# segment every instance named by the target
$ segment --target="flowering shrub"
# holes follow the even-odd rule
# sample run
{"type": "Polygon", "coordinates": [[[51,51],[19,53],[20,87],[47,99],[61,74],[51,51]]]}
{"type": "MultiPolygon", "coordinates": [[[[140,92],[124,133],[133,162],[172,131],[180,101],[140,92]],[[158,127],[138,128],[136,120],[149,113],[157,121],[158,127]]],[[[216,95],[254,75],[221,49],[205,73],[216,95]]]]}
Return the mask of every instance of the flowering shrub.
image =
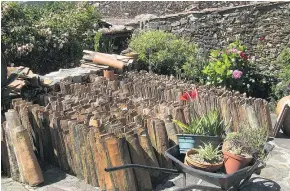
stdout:
{"type": "Polygon", "coordinates": [[[13,2],[5,2],[1,4],[2,11],[1,20],[2,28],[1,42],[2,50],[9,62],[18,65],[29,67],[34,71],[43,74],[61,68],[66,68],[71,66],[71,64],[79,60],[82,56],[82,50],[86,48],[92,49],[94,45],[94,35],[98,28],[98,23],[100,16],[94,7],[85,2],[48,2],[41,5],[26,5],[13,2]]]}
{"type": "Polygon", "coordinates": [[[230,44],[226,49],[220,50],[215,50],[211,51],[210,56],[210,60],[208,65],[204,67],[203,72],[206,78],[204,82],[208,84],[225,86],[234,90],[247,93],[251,96],[259,97],[263,97],[268,93],[264,92],[267,88],[267,81],[263,75],[259,73],[257,69],[254,65],[249,58],[249,56],[246,52],[246,48],[237,41],[230,44]]]}
{"type": "Polygon", "coordinates": [[[177,74],[184,64],[189,63],[195,60],[196,54],[196,46],[192,43],[190,43],[183,38],[179,38],[174,34],[161,31],[155,31],[151,30],[153,31],[148,31],[142,32],[138,34],[133,35],[129,45],[130,49],[131,48],[139,54],[138,59],[142,62],[148,67],[151,67],[152,71],[162,74],[177,74]]]}

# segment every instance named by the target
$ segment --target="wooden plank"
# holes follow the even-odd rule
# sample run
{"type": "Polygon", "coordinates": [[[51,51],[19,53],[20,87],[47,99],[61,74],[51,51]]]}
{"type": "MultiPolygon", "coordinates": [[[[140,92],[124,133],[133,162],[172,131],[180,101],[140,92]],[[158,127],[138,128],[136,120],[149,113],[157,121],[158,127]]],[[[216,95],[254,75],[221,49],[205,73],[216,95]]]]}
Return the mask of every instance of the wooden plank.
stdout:
{"type": "Polygon", "coordinates": [[[165,125],[163,121],[158,119],[154,119],[154,125],[156,140],[156,147],[158,163],[159,163],[160,167],[167,168],[172,168],[172,163],[170,159],[168,159],[165,155],[165,151],[170,148],[169,147],[168,137],[166,131],[165,125]]]}
{"type": "Polygon", "coordinates": [[[95,183],[97,179],[96,172],[95,174],[94,162],[92,154],[92,151],[89,140],[89,127],[87,125],[83,125],[82,132],[84,140],[86,150],[85,151],[85,157],[88,169],[88,174],[89,176],[88,181],[91,185],[93,181],[95,185],[95,183]]]}
{"type": "MultiPolygon", "coordinates": [[[[118,138],[114,136],[110,136],[105,139],[106,147],[111,162],[111,166],[120,166],[126,164],[131,164],[130,156],[127,144],[125,138],[118,138]]],[[[131,191],[137,191],[137,187],[135,177],[132,169],[128,169],[124,170],[119,170],[111,173],[116,184],[118,190],[131,191]]]]}
{"type": "Polygon", "coordinates": [[[116,182],[115,184],[114,179],[112,173],[108,173],[103,170],[111,165],[111,164],[109,155],[105,146],[105,144],[106,144],[104,140],[106,136],[110,136],[112,134],[100,136],[99,132],[96,132],[96,155],[95,153],[96,161],[98,162],[96,162],[98,178],[98,182],[101,190],[114,190],[117,188],[116,182]]]}
{"type": "Polygon", "coordinates": [[[50,163],[53,163],[54,158],[53,157],[53,149],[51,135],[50,130],[50,126],[49,115],[48,111],[44,111],[44,109],[42,109],[41,111],[40,109],[38,116],[40,120],[40,124],[41,134],[43,142],[44,158],[46,160],[50,163]]]}
{"type": "MultiPolygon", "coordinates": [[[[140,128],[136,128],[135,132],[136,131],[137,132],[139,141],[142,148],[144,157],[146,164],[146,165],[154,167],[159,167],[158,161],[155,154],[153,147],[146,129],[140,128]]],[[[152,182],[153,182],[158,179],[160,175],[159,171],[149,171],[150,174],[152,182]]]]}
{"type": "Polygon", "coordinates": [[[16,145],[14,146],[18,149],[16,149],[16,155],[20,157],[19,158],[20,166],[22,166],[22,171],[24,179],[24,182],[28,183],[31,186],[35,186],[40,184],[44,181],[41,169],[40,168],[39,164],[35,155],[33,151],[31,143],[28,134],[27,130],[22,127],[23,126],[18,126],[15,130],[16,141],[16,145]]]}
{"type": "Polygon", "coordinates": [[[92,169],[91,169],[94,174],[95,178],[96,179],[92,179],[92,185],[96,187],[99,187],[98,178],[98,173],[97,173],[98,171],[96,165],[97,162],[101,162],[96,160],[96,140],[95,133],[96,135],[96,130],[95,130],[96,128],[92,126],[90,126],[90,129],[88,135],[88,140],[90,145],[93,165],[92,169]]]}
{"type": "Polygon", "coordinates": [[[64,144],[63,147],[65,152],[63,157],[65,161],[66,165],[66,169],[65,170],[70,172],[74,171],[72,169],[73,164],[73,160],[71,154],[71,152],[69,148],[70,141],[69,138],[69,130],[70,130],[68,126],[68,120],[64,119],[61,119],[60,122],[61,131],[63,143],[64,144]]]}
{"type": "MultiPolygon", "coordinates": [[[[142,148],[139,141],[137,134],[134,133],[134,131],[127,132],[125,136],[128,143],[129,151],[131,160],[133,164],[137,164],[146,165],[146,164],[143,153],[142,148]]],[[[146,190],[152,190],[151,178],[147,170],[141,169],[134,169],[134,173],[137,181],[138,186],[137,190],[141,190],[139,191],[146,190]]]]}
{"type": "Polygon", "coordinates": [[[4,133],[6,133],[4,129],[5,129],[6,125],[6,121],[4,121],[1,125],[1,133],[2,131],[1,136],[1,162],[3,166],[2,165],[2,170],[5,175],[7,175],[7,177],[11,177],[11,174],[9,160],[8,149],[6,139],[7,141],[7,135],[4,133]]]}
{"type": "Polygon", "coordinates": [[[20,119],[19,121],[17,117],[17,112],[14,110],[9,110],[5,113],[6,121],[6,126],[4,127],[5,135],[8,151],[9,163],[11,168],[10,170],[12,179],[16,181],[20,181],[23,182],[23,175],[19,166],[19,159],[17,159],[16,152],[15,147],[14,149],[15,141],[15,137],[13,137],[13,129],[21,125],[20,119]]]}

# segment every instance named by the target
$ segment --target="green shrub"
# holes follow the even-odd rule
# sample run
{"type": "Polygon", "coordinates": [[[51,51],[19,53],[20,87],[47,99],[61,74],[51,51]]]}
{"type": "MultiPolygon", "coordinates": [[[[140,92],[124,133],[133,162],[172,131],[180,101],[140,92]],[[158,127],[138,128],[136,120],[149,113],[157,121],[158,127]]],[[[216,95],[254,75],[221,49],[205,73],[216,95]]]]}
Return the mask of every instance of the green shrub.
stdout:
{"type": "Polygon", "coordinates": [[[5,2],[1,4],[2,10],[1,46],[10,63],[17,65],[22,65],[30,68],[35,72],[43,74],[57,69],[70,67],[72,63],[78,61],[82,56],[82,49],[93,49],[94,45],[94,35],[98,28],[98,23],[100,16],[94,7],[85,2],[49,2],[39,5],[32,4],[28,5],[21,4],[14,2],[5,2]]]}
{"type": "Polygon", "coordinates": [[[279,81],[280,81],[277,85],[273,86],[273,90],[275,98],[278,99],[279,99],[285,96],[290,95],[290,48],[285,48],[280,54],[277,59],[277,64],[279,64],[281,68],[280,72],[278,76],[279,81]]]}
{"type": "Polygon", "coordinates": [[[229,88],[235,90],[239,91],[243,93],[247,93],[249,96],[266,98],[269,94],[269,88],[271,84],[267,76],[261,74],[256,67],[250,60],[246,52],[247,47],[243,46],[237,41],[233,42],[227,48],[220,50],[212,50],[210,54],[210,59],[208,65],[204,67],[203,72],[206,78],[204,81],[204,83],[210,84],[218,86],[224,86],[229,88]]]}
{"type": "Polygon", "coordinates": [[[195,60],[197,47],[195,45],[182,38],[179,38],[174,34],[161,31],[143,31],[137,34],[134,34],[130,42],[129,47],[131,48],[139,54],[139,61],[143,62],[148,67],[153,71],[157,73],[164,74],[175,74],[179,73],[182,66],[195,60]]]}

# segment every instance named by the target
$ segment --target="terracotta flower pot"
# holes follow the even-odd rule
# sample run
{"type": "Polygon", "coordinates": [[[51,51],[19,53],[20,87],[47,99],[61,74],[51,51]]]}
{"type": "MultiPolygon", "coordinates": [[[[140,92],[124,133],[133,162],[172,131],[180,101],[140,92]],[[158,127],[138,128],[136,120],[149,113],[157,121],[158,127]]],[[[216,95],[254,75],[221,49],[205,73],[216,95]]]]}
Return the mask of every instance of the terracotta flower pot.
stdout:
{"type": "Polygon", "coordinates": [[[114,80],[115,78],[114,71],[104,70],[104,75],[105,79],[110,80],[114,80]]]}
{"type": "Polygon", "coordinates": [[[187,151],[185,158],[184,164],[185,164],[194,168],[202,170],[209,172],[213,172],[218,170],[219,169],[223,166],[223,161],[222,161],[218,163],[212,164],[204,163],[197,161],[194,160],[189,157],[189,155],[195,154],[198,152],[194,149],[190,149],[192,150],[187,151]]]}
{"type": "Polygon", "coordinates": [[[239,155],[236,155],[224,150],[223,151],[224,157],[224,161],[225,167],[227,174],[231,174],[245,167],[251,162],[253,158],[251,157],[247,157],[239,155]]]}

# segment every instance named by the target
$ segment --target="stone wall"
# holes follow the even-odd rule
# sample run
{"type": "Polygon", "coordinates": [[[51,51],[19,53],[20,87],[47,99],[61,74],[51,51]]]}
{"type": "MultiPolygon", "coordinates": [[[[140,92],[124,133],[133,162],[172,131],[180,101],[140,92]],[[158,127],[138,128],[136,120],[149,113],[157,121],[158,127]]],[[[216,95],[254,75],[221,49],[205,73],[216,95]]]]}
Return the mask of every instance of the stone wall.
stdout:
{"type": "Polygon", "coordinates": [[[141,1],[143,2],[137,1],[103,1],[99,2],[95,1],[92,3],[97,6],[100,12],[103,17],[116,18],[133,18],[138,15],[145,14],[153,14],[158,16],[168,14],[172,14],[182,12],[188,10],[196,10],[194,11],[212,8],[227,7],[231,7],[253,3],[248,1],[174,1],[141,1]]]}
{"type": "Polygon", "coordinates": [[[168,31],[183,36],[190,38],[191,41],[197,43],[202,48],[206,50],[220,48],[237,39],[238,39],[250,48],[248,51],[251,56],[255,55],[258,62],[262,62],[261,69],[264,69],[270,72],[278,70],[278,67],[272,64],[281,51],[286,46],[290,47],[290,2],[280,2],[278,3],[259,3],[252,5],[248,5],[231,8],[225,8],[214,11],[195,11],[184,13],[159,17],[151,20],[128,24],[137,28],[148,29],[156,29],[168,31]],[[265,38],[260,41],[260,37],[265,38]]]}

